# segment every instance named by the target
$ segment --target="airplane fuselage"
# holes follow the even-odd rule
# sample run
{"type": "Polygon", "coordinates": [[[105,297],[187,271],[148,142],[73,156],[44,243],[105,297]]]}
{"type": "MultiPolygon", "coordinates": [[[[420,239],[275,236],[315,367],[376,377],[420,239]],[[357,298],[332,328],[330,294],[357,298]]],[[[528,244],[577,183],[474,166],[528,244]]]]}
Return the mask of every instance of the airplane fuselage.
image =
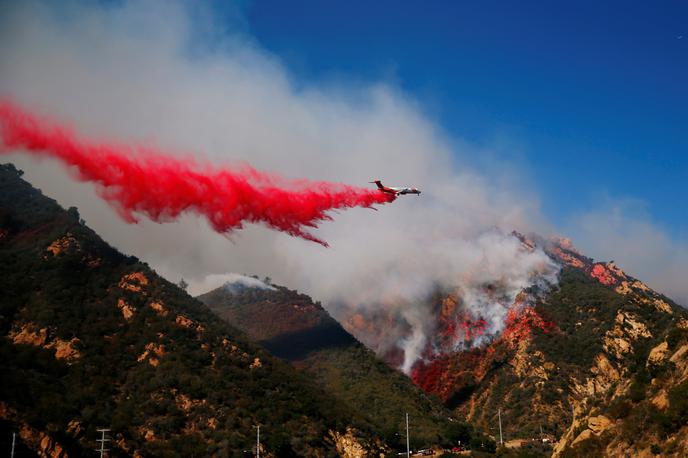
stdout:
{"type": "Polygon", "coordinates": [[[422,192],[415,188],[408,188],[398,189],[398,187],[396,192],[398,195],[415,194],[419,195],[422,192]]]}
{"type": "Polygon", "coordinates": [[[421,191],[416,188],[411,188],[407,187],[403,188],[399,187],[391,187],[383,185],[379,179],[375,181],[371,182],[377,185],[379,191],[385,193],[392,194],[396,196],[401,195],[413,194],[420,195],[421,191]]]}

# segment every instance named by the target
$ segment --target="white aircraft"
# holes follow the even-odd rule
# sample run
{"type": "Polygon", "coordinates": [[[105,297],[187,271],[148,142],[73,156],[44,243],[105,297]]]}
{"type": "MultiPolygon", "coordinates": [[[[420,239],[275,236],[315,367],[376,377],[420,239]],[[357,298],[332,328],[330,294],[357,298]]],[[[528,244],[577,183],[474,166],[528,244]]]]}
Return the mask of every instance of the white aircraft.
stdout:
{"type": "Polygon", "coordinates": [[[420,195],[421,191],[416,188],[412,188],[406,187],[402,188],[398,187],[394,187],[384,186],[380,180],[376,180],[369,182],[376,184],[379,191],[384,193],[391,194],[395,196],[410,194],[420,195]]]}

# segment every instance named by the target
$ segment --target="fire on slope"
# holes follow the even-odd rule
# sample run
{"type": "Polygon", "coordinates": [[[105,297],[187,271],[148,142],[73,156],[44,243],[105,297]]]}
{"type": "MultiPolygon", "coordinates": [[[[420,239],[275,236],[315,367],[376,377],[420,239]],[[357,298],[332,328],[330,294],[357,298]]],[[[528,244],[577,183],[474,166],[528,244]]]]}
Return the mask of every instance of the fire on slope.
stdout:
{"type": "Polygon", "coordinates": [[[455,285],[447,287],[438,286],[423,299],[415,301],[391,298],[375,308],[370,306],[347,310],[343,320],[345,328],[378,354],[392,366],[400,368],[428,391],[438,393],[440,389],[430,388],[447,385],[436,381],[442,378],[441,373],[448,372],[446,356],[481,348],[498,338],[504,338],[513,344],[529,336],[531,325],[545,330],[552,328],[533,310],[534,299],[549,289],[560,267],[534,243],[517,233],[500,235],[498,239],[513,244],[513,249],[501,258],[486,256],[470,270],[458,275],[455,285]],[[494,268],[501,263],[510,268],[494,268]]]}
{"type": "MultiPolygon", "coordinates": [[[[408,373],[417,385],[446,401],[462,397],[464,392],[480,381],[494,361],[507,358],[499,353],[513,350],[532,338],[535,330],[544,333],[557,332],[556,325],[548,321],[537,312],[534,306],[538,288],[526,287],[514,294],[508,294],[504,283],[496,280],[471,289],[457,288],[449,292],[436,292],[429,304],[423,304],[429,316],[425,339],[417,360],[413,362],[408,373]],[[480,305],[499,304],[491,309],[470,304],[477,298],[480,305]],[[495,318],[495,309],[499,314],[495,318]]],[[[412,326],[399,324],[404,318],[392,307],[381,309],[361,310],[351,316],[346,325],[349,331],[375,350],[392,366],[401,367],[404,360],[403,344],[412,338],[412,326]]],[[[519,240],[524,251],[533,251],[542,246],[547,255],[559,264],[583,271],[590,277],[622,294],[638,291],[647,294],[648,288],[641,282],[630,277],[612,262],[602,263],[582,255],[568,239],[560,238],[535,242],[514,231],[511,235],[519,240]]],[[[656,309],[666,309],[664,301],[658,297],[647,299],[655,302],[656,309]]],[[[543,271],[532,274],[544,276],[543,271]]]]}
{"type": "MultiPolygon", "coordinates": [[[[410,374],[413,381],[427,392],[436,395],[450,406],[457,406],[468,400],[491,368],[505,363],[513,365],[515,356],[522,348],[526,348],[533,337],[535,331],[547,334],[560,332],[556,324],[548,321],[540,315],[532,303],[530,294],[523,290],[516,298],[506,314],[504,330],[487,340],[483,340],[484,345],[475,346],[471,343],[485,334],[484,320],[467,320],[459,298],[449,296],[442,301],[438,318],[437,345],[425,354],[423,359],[415,364],[410,374]],[[464,345],[456,345],[457,340],[462,341],[464,345]]],[[[555,239],[545,242],[547,254],[561,264],[580,270],[596,281],[622,295],[631,295],[640,303],[648,305],[663,313],[672,314],[672,309],[664,298],[653,291],[640,281],[629,276],[613,262],[596,262],[577,251],[568,239],[555,239]]],[[[533,243],[519,234],[515,234],[525,243],[533,243]]]]}
{"type": "MultiPolygon", "coordinates": [[[[499,352],[516,349],[520,344],[530,340],[535,329],[544,333],[557,332],[556,325],[544,319],[533,306],[530,294],[523,289],[509,308],[504,321],[504,328],[496,335],[487,335],[488,339],[480,339],[485,335],[485,319],[471,319],[462,308],[460,298],[449,295],[442,301],[438,316],[437,338],[434,346],[426,351],[422,360],[415,364],[410,374],[414,382],[426,391],[437,395],[447,403],[459,402],[470,394],[471,387],[480,382],[492,363],[506,357],[499,352]]],[[[629,276],[613,262],[597,262],[583,255],[574,247],[569,239],[557,238],[544,242],[546,253],[559,263],[582,271],[595,280],[623,295],[636,294],[640,301],[654,306],[657,310],[672,314],[667,302],[641,282],[629,276]]],[[[533,242],[521,234],[513,233],[525,246],[536,246],[533,242]]]]}
{"type": "MultiPolygon", "coordinates": [[[[567,239],[539,240],[538,245],[562,267],[559,276],[559,287],[538,298],[538,292],[526,286],[517,295],[501,295],[503,283],[496,280],[481,284],[479,294],[488,299],[471,308],[470,301],[476,299],[476,290],[457,289],[436,294],[430,302],[415,304],[432,324],[426,328],[428,338],[419,357],[407,372],[417,386],[441,399],[447,407],[484,429],[496,423],[499,410],[508,427],[509,437],[532,437],[541,425],[548,424],[551,432],[562,439],[556,453],[572,448],[591,447],[594,443],[611,456],[622,455],[616,450],[639,450],[661,442],[666,426],[649,427],[629,438],[628,432],[640,424],[668,418],[667,409],[679,405],[675,394],[685,387],[686,373],[683,367],[669,365],[688,353],[680,344],[686,326],[685,312],[670,300],[621,270],[614,262],[599,262],[580,254],[567,239]],[[494,317],[483,313],[492,300],[504,307],[501,329],[493,328],[494,317]],[[601,426],[615,406],[636,406],[628,419],[614,417],[611,424],[601,426]],[[653,370],[652,380],[643,379],[653,370]],[[639,391],[643,400],[637,401],[639,391]]],[[[362,313],[350,323],[367,334],[382,342],[392,333],[400,316],[395,310],[377,311],[362,313]]],[[[683,425],[666,444],[667,451],[672,447],[680,452],[666,456],[685,456],[683,441],[686,429],[683,425]]],[[[401,344],[388,348],[374,347],[390,364],[399,367],[401,344]]],[[[520,234],[513,234],[525,246],[536,246],[520,234]]],[[[401,343],[412,334],[408,324],[401,334],[401,343]]]]}
{"type": "MultiPolygon", "coordinates": [[[[463,400],[470,392],[475,384],[483,378],[494,361],[504,359],[504,349],[515,349],[522,341],[530,339],[534,329],[539,329],[543,332],[547,333],[555,329],[554,324],[543,319],[532,306],[528,305],[520,307],[516,305],[508,311],[505,330],[489,344],[464,351],[443,351],[429,356],[415,364],[411,373],[412,380],[425,391],[436,395],[446,403],[455,404],[463,400]]],[[[472,336],[483,331],[480,325],[472,327],[469,323],[469,331],[463,334],[466,343],[470,342],[472,336]]]]}

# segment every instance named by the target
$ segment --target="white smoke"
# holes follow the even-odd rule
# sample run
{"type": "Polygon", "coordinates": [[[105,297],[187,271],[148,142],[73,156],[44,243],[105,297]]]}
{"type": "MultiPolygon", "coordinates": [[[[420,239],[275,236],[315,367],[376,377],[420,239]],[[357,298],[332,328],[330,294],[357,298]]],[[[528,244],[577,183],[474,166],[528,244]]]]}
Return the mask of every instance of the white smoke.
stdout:
{"type": "Polygon", "coordinates": [[[335,221],[324,225],[316,234],[331,243],[331,249],[255,226],[228,237],[214,233],[202,220],[187,215],[177,223],[161,225],[145,221],[133,226],[123,223],[112,209],[97,198],[90,184],[75,183],[61,166],[49,161],[35,162],[19,154],[9,158],[26,171],[26,178],[65,206],[77,206],[89,225],[122,251],[137,255],[173,282],[184,276],[195,295],[221,285],[236,272],[254,272],[272,277],[275,282],[310,293],[344,321],[352,308],[394,307],[409,327],[401,334],[389,333],[389,339],[401,340],[406,352],[405,369],[418,357],[432,330],[426,311],[417,306],[437,285],[462,288],[468,307],[490,320],[494,332],[503,327],[504,307],[481,296],[475,285],[499,281],[509,296],[533,283],[536,273],[550,275],[547,258],[541,251],[523,252],[515,239],[497,232],[494,227],[527,232],[547,228],[539,215],[537,198],[516,177],[494,174],[488,177],[469,169],[464,158],[488,153],[446,136],[419,109],[417,103],[388,83],[320,85],[295,84],[278,59],[254,45],[249,36],[222,32],[210,14],[199,13],[197,5],[175,2],[124,2],[113,5],[70,3],[54,9],[49,3],[21,2],[3,6],[0,13],[0,92],[31,108],[75,125],[85,135],[135,141],[145,140],[176,151],[201,153],[217,164],[244,159],[255,167],[293,177],[342,181],[362,185],[378,177],[392,185],[418,186],[423,196],[401,198],[375,212],[361,208],[334,215],[335,221]]]}
{"type": "Polygon", "coordinates": [[[245,288],[254,288],[268,290],[275,290],[275,287],[255,277],[233,273],[228,273],[224,274],[211,274],[204,277],[200,280],[195,280],[189,284],[189,290],[193,293],[197,294],[207,292],[221,285],[230,292],[238,292],[245,288]]]}
{"type": "Polygon", "coordinates": [[[478,238],[477,245],[483,249],[483,258],[477,261],[474,269],[470,270],[468,275],[459,282],[459,295],[462,299],[466,310],[475,318],[483,318],[488,322],[483,334],[485,338],[499,334],[504,328],[506,315],[515,302],[517,295],[527,288],[536,287],[543,290],[556,283],[559,266],[540,249],[530,250],[524,248],[516,237],[505,238],[494,230],[478,238]],[[486,290],[483,285],[491,285],[492,289],[486,290]]]}
{"type": "Polygon", "coordinates": [[[570,234],[575,237],[577,246],[585,253],[595,253],[600,259],[613,259],[629,274],[640,279],[688,308],[688,285],[685,280],[688,269],[688,240],[672,237],[666,229],[652,220],[644,206],[637,201],[606,198],[602,200],[601,208],[577,215],[572,220],[570,234]]]}
{"type": "MultiPolygon", "coordinates": [[[[540,249],[529,249],[523,246],[519,239],[490,228],[483,233],[468,237],[458,235],[420,245],[412,244],[420,251],[414,252],[407,250],[408,260],[395,266],[381,265],[378,272],[373,267],[345,273],[347,278],[353,279],[359,287],[354,291],[334,282],[329,286],[330,305],[342,304],[341,308],[335,307],[330,309],[340,321],[346,321],[354,313],[364,313],[372,307],[381,309],[385,318],[392,317],[391,321],[381,320],[386,332],[380,336],[378,328],[371,329],[370,335],[360,336],[364,342],[381,353],[385,353],[396,343],[404,352],[403,371],[408,372],[415,361],[421,358],[428,344],[432,345],[436,330],[436,311],[430,297],[435,290],[448,291],[460,299],[462,309],[472,320],[485,320],[481,335],[471,340],[471,345],[478,345],[503,331],[507,314],[514,305],[517,295],[529,287],[537,287],[543,290],[556,283],[559,267],[540,249]],[[442,263],[440,271],[434,263],[442,263]]],[[[460,349],[465,342],[461,335],[453,348],[460,349]]]]}

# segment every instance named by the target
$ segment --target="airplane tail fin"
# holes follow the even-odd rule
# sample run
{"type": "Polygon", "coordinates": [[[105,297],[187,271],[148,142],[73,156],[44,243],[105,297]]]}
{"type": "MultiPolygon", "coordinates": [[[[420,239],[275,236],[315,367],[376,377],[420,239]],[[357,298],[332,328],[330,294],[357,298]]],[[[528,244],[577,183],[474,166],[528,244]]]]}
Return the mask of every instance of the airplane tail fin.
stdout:
{"type": "Polygon", "coordinates": [[[370,183],[376,184],[379,189],[383,189],[383,186],[381,180],[377,180],[369,182],[370,183]]]}

